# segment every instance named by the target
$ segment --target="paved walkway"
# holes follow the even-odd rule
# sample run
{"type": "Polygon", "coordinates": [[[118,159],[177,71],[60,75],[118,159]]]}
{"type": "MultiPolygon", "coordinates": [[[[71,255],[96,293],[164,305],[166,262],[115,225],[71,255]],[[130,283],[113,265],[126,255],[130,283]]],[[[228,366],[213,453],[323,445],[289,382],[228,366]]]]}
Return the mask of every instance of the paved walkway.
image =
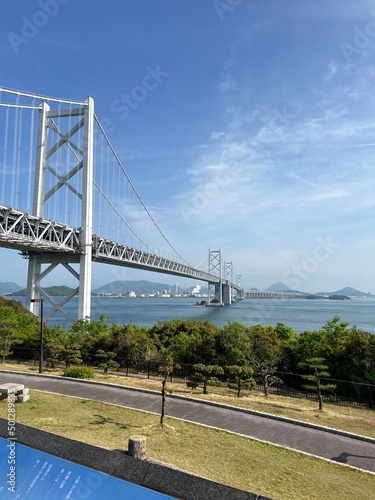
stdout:
{"type": "MultiPolygon", "coordinates": [[[[354,437],[341,435],[326,431],[259,415],[245,413],[237,410],[204,404],[186,399],[169,398],[167,402],[167,415],[241,434],[298,450],[370,471],[375,472],[375,439],[371,442],[363,441],[354,437]]],[[[160,413],[161,395],[108,385],[83,382],[37,375],[29,375],[9,373],[0,371],[0,383],[13,382],[21,383],[32,389],[91,399],[104,402],[117,404],[126,407],[160,413]]]]}

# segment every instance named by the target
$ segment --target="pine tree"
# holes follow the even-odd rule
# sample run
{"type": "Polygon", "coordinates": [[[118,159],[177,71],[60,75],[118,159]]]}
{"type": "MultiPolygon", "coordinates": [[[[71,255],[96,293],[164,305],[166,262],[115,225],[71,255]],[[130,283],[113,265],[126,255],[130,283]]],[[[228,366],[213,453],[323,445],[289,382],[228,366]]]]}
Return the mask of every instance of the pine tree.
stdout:
{"type": "Polygon", "coordinates": [[[322,391],[329,391],[336,388],[336,384],[322,383],[321,379],[326,378],[330,376],[329,372],[327,371],[328,367],[325,363],[325,359],[320,357],[316,357],[314,358],[310,358],[303,362],[299,363],[298,367],[311,373],[303,374],[302,377],[307,383],[302,386],[306,389],[316,391],[318,397],[319,405],[319,410],[323,410],[323,398],[322,391]]]}

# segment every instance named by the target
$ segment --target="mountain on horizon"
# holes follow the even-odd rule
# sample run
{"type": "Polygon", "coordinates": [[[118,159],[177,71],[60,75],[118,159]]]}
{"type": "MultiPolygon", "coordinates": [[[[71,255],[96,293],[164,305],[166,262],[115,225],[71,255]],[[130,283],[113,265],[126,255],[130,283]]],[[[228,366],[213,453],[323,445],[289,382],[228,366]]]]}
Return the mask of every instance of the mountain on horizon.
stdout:
{"type": "Polygon", "coordinates": [[[267,288],[266,291],[275,291],[279,292],[292,291],[288,286],[281,282],[276,282],[267,288]]]}
{"type": "Polygon", "coordinates": [[[319,292],[314,295],[324,295],[328,296],[333,295],[344,295],[354,297],[367,297],[370,295],[369,293],[360,291],[355,289],[351,287],[345,287],[341,289],[333,292],[319,292]]]}
{"type": "Polygon", "coordinates": [[[0,295],[10,294],[18,291],[23,289],[23,287],[22,287],[17,284],[13,282],[0,282],[0,295]]]}
{"type": "MultiPolygon", "coordinates": [[[[67,296],[72,293],[74,289],[65,285],[54,285],[56,286],[52,286],[44,288],[44,290],[48,295],[57,297],[60,296],[67,296]]],[[[23,288],[21,288],[17,290],[16,291],[9,294],[11,296],[22,297],[26,297],[27,293],[27,289],[23,288]]]]}

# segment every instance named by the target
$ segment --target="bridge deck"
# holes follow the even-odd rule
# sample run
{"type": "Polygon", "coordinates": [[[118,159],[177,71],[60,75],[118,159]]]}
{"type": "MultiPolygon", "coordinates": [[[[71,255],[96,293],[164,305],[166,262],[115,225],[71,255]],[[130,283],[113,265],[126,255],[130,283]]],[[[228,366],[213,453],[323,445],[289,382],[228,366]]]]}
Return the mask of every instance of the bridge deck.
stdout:
{"type": "MultiPolygon", "coordinates": [[[[0,205],[0,247],[4,247],[18,250],[26,255],[30,252],[36,252],[40,254],[44,254],[46,263],[55,260],[53,254],[57,255],[57,259],[61,259],[63,254],[66,262],[79,262],[79,256],[83,254],[81,239],[81,230],[61,223],[37,217],[13,208],[0,205]]],[[[222,280],[217,276],[183,263],[177,262],[158,255],[131,247],[106,239],[94,234],[92,240],[92,260],[96,262],[128,267],[195,279],[218,285],[222,280]]],[[[231,284],[235,289],[240,290],[238,286],[231,284]]]]}

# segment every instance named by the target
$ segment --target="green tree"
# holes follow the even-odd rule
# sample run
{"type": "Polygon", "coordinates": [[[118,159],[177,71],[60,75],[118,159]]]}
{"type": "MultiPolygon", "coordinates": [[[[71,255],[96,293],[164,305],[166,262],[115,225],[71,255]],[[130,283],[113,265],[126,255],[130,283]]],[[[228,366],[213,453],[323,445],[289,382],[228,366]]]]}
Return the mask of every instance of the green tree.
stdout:
{"type": "Polygon", "coordinates": [[[299,362],[304,362],[306,359],[318,357],[325,357],[326,353],[326,332],[324,329],[319,331],[306,331],[300,334],[293,345],[293,354],[294,354],[297,366],[299,362]]]}
{"type": "Polygon", "coordinates": [[[337,378],[366,383],[375,383],[375,336],[367,332],[360,331],[355,327],[353,327],[347,337],[343,348],[340,366],[338,366],[335,375],[337,378]]]}
{"type": "Polygon", "coordinates": [[[284,324],[285,323],[278,322],[275,328],[275,332],[279,339],[283,342],[288,344],[292,342],[297,339],[298,336],[296,332],[290,327],[284,324]]]}
{"type": "MultiPolygon", "coordinates": [[[[323,326],[322,330],[326,333],[324,338],[325,342],[325,354],[324,356],[331,371],[334,370],[345,362],[343,355],[345,350],[345,346],[351,331],[348,327],[349,323],[341,321],[340,315],[336,315],[323,326]]],[[[339,374],[335,373],[336,377],[339,374]]]]}
{"type": "Polygon", "coordinates": [[[330,376],[329,372],[327,370],[328,368],[325,362],[324,358],[311,358],[303,362],[299,363],[299,368],[310,373],[302,374],[302,378],[308,383],[304,384],[304,389],[316,391],[318,397],[319,405],[319,410],[323,410],[323,397],[322,392],[331,390],[336,388],[336,384],[322,383],[322,378],[326,378],[330,376]]]}
{"type": "Polygon", "coordinates": [[[60,325],[56,325],[51,328],[45,328],[44,333],[44,358],[46,362],[51,368],[55,368],[56,363],[61,360],[60,355],[63,350],[65,345],[71,341],[71,337],[70,332],[64,329],[60,325]]]}
{"type": "Polygon", "coordinates": [[[107,351],[107,352],[101,349],[96,352],[95,356],[97,357],[99,361],[99,365],[98,366],[103,369],[103,373],[107,375],[109,369],[117,370],[120,366],[119,363],[114,360],[116,356],[116,352],[107,351]]]}
{"type": "Polygon", "coordinates": [[[149,360],[155,358],[157,354],[157,348],[154,342],[154,340],[147,327],[128,324],[121,326],[113,324],[111,328],[110,337],[110,350],[114,351],[118,357],[137,360],[149,360]]]}
{"type": "Polygon", "coordinates": [[[14,344],[16,340],[16,336],[17,320],[10,318],[6,319],[0,319],[0,350],[1,362],[4,363],[6,357],[13,353],[11,348],[14,344]]]}
{"type": "Polygon", "coordinates": [[[296,370],[294,351],[294,345],[298,338],[298,336],[294,330],[290,327],[284,324],[285,323],[278,322],[275,328],[275,332],[281,343],[281,355],[278,364],[280,371],[293,372],[296,370]]]}
{"type": "Polygon", "coordinates": [[[254,371],[252,367],[248,366],[231,365],[226,367],[226,372],[228,381],[234,383],[237,391],[237,397],[240,397],[242,389],[246,389],[250,390],[255,388],[255,381],[253,377],[254,371]]]}
{"type": "Polygon", "coordinates": [[[250,360],[255,369],[256,376],[260,379],[262,384],[263,384],[265,396],[268,396],[269,388],[277,379],[274,375],[277,369],[277,365],[281,359],[282,351],[282,347],[281,342],[276,333],[274,328],[270,326],[264,327],[260,325],[255,325],[249,328],[249,334],[252,345],[252,354],[250,360]]]}
{"type": "Polygon", "coordinates": [[[99,321],[91,321],[87,319],[83,319],[79,320],[72,325],[71,332],[71,336],[79,347],[83,363],[88,364],[93,361],[96,351],[100,349],[108,350],[110,339],[110,329],[108,323],[104,320],[107,318],[102,314],[99,321]]]}
{"type": "Polygon", "coordinates": [[[229,322],[216,336],[216,355],[218,364],[222,366],[229,365],[246,365],[252,353],[252,346],[247,327],[241,323],[237,322],[229,322]]]}
{"type": "Polygon", "coordinates": [[[221,330],[209,322],[202,322],[190,320],[185,321],[178,319],[170,321],[159,323],[150,329],[150,333],[159,351],[168,350],[179,363],[194,364],[200,363],[207,364],[211,364],[215,362],[216,354],[216,337],[221,330]]]}
{"type": "Polygon", "coordinates": [[[59,347],[58,361],[64,361],[66,369],[73,365],[78,365],[82,364],[82,359],[81,354],[80,345],[73,336],[67,336],[66,338],[62,339],[62,343],[59,347]]]}
{"type": "Polygon", "coordinates": [[[194,373],[190,376],[190,380],[187,382],[187,386],[193,388],[202,387],[203,391],[203,394],[208,394],[207,388],[209,385],[214,386],[218,386],[222,385],[221,381],[216,377],[220,375],[224,375],[224,371],[222,367],[217,365],[194,364],[192,368],[193,372],[194,373]]]}
{"type": "Polygon", "coordinates": [[[220,329],[209,322],[188,321],[184,324],[185,328],[176,339],[173,349],[175,357],[180,363],[195,364],[204,364],[209,365],[217,363],[216,340],[219,333],[220,329]]]}
{"type": "Polygon", "coordinates": [[[0,297],[0,355],[3,360],[12,353],[13,348],[17,346],[17,352],[22,355],[30,357],[30,352],[39,346],[39,329],[38,319],[31,312],[26,310],[22,304],[14,300],[0,297]],[[26,348],[27,350],[21,351],[21,348],[26,348]]]}
{"type": "Polygon", "coordinates": [[[175,337],[180,333],[185,330],[184,324],[185,322],[179,319],[174,319],[169,321],[159,322],[152,327],[149,331],[150,336],[153,340],[154,344],[156,345],[158,350],[165,349],[169,349],[173,346],[175,337]]]}

